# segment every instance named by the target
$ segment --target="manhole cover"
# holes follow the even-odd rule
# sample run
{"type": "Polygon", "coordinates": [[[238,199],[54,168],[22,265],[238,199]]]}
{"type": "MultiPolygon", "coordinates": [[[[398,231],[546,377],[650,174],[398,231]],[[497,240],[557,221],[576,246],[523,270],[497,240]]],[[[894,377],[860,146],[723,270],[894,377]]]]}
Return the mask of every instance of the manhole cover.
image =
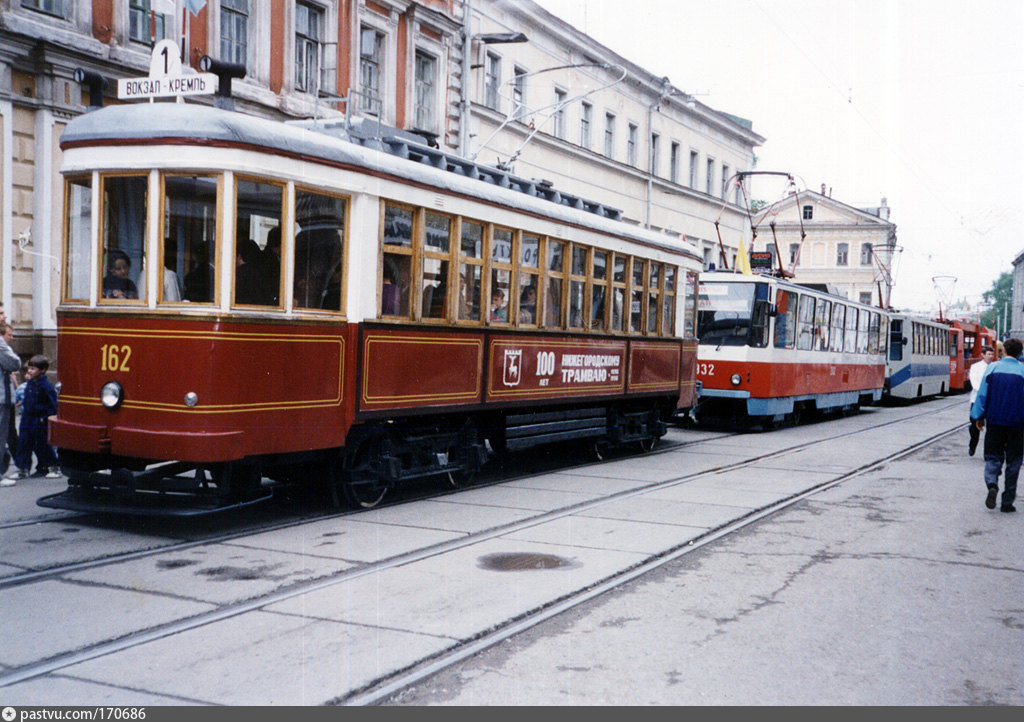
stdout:
{"type": "Polygon", "coordinates": [[[513,552],[514,553],[495,553],[480,558],[480,566],[486,569],[498,571],[513,571],[547,569],[575,566],[573,562],[567,559],[553,555],[547,554],[513,552]]]}

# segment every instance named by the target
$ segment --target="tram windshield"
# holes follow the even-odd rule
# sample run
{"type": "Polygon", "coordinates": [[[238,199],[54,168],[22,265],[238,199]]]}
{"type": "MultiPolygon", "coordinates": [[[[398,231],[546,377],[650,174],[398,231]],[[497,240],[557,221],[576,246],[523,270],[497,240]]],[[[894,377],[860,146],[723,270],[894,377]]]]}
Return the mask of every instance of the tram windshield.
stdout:
{"type": "Polygon", "coordinates": [[[747,345],[750,333],[756,287],[765,284],[739,283],[701,282],[699,286],[698,299],[698,336],[700,344],[729,345],[747,345]]]}

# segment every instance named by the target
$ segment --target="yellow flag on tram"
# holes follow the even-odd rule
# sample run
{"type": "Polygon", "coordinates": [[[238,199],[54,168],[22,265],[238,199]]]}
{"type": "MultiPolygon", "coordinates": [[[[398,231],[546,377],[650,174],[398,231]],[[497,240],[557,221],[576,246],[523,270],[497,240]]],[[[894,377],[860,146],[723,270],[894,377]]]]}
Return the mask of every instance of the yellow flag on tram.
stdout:
{"type": "Polygon", "coordinates": [[[751,269],[749,256],[743,239],[741,237],[739,244],[736,262],[736,266],[744,275],[753,275],[751,269]]]}

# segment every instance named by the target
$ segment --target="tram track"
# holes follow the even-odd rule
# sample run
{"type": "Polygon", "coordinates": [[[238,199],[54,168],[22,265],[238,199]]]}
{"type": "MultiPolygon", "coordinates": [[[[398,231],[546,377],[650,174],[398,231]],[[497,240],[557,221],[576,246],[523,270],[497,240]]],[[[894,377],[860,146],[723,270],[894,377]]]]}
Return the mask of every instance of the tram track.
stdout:
{"type": "MultiPolygon", "coordinates": [[[[754,465],[842,438],[948,410],[956,402],[861,429],[848,430],[726,464],[531,515],[531,517],[470,533],[463,537],[430,545],[318,579],[297,583],[267,594],[234,603],[224,604],[216,609],[94,644],[9,670],[0,676],[0,687],[45,675],[85,661],[109,655],[364,576],[447,553],[491,539],[634,496],[732,470],[754,465]]],[[[802,499],[907,455],[963,427],[958,423],[912,445],[754,511],[708,532],[690,543],[659,555],[634,567],[624,570],[586,589],[544,606],[493,632],[494,634],[459,644],[415,670],[405,670],[402,680],[414,680],[416,674],[422,678],[441,668],[436,665],[450,664],[565,609],[610,589],[675,558],[800,501],[802,499]]],[[[27,574],[17,581],[18,586],[90,568],[216,542],[208,538],[27,574]]],[[[371,704],[413,681],[400,681],[396,676],[376,681],[371,685],[335,701],[340,704],[371,704]]],[[[268,530],[266,526],[219,537],[223,542],[268,530]]],[[[645,455],[663,453],[698,442],[674,444],[645,455]]],[[[279,527],[284,528],[313,520],[283,523],[279,527]]],[[[314,519],[338,517],[360,512],[347,512],[314,519]]],[[[493,483],[512,481],[514,476],[493,483]]],[[[6,587],[13,586],[11,577],[7,581],[6,587]]],[[[446,494],[433,494],[432,499],[446,494]]]]}
{"type": "MultiPolygon", "coordinates": [[[[158,546],[24,571],[0,577],[0,591],[74,573],[162,554],[179,552],[203,546],[229,542],[254,534],[282,530],[314,522],[342,518],[362,513],[364,509],[346,509],[312,514],[307,513],[275,523],[261,523],[229,532],[204,535],[200,538],[181,540],[158,546]]],[[[556,469],[567,472],[610,461],[637,456],[665,454],[683,448],[700,445],[735,436],[748,435],[746,431],[715,431],[712,436],[686,441],[664,441],[651,451],[640,454],[618,454],[601,461],[591,460],[573,464],[559,464],[556,469]]],[[[389,499],[374,508],[378,509],[458,494],[461,488],[439,490],[433,487],[428,490],[415,490],[389,499]]],[[[498,470],[492,478],[476,482],[464,488],[479,489],[510,482],[532,475],[553,470],[547,467],[509,474],[498,470]]],[[[36,520],[29,519],[19,520],[0,526],[0,530],[44,523],[66,523],[81,519],[95,518],[96,514],[79,514],[66,517],[41,516],[36,520]]],[[[751,463],[802,450],[808,446],[837,438],[834,434],[815,441],[793,446],[753,459],[751,463]]],[[[933,409],[885,423],[897,423],[937,411],[933,409]]],[[[751,432],[752,437],[770,432],[751,432]]],[[[722,471],[734,467],[722,467],[722,471]]]]}

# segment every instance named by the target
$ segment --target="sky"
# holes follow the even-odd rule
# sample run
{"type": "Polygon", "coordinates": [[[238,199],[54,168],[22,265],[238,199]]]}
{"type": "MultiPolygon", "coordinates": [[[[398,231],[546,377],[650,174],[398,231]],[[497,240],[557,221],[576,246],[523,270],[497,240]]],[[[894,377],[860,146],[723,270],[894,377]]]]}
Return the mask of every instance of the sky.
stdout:
{"type": "MultiPolygon", "coordinates": [[[[940,298],[933,278],[954,276],[950,297],[978,309],[984,294],[1024,247],[1024,0],[729,0],[535,0],[541,6],[657,76],[667,76],[674,85],[714,109],[747,118],[766,142],[756,149],[757,169],[793,173],[800,187],[819,192],[824,183],[834,199],[855,207],[878,206],[886,197],[897,232],[898,253],[892,301],[897,308],[934,311],[940,298]]],[[[752,196],[771,202],[779,199],[783,189],[777,182],[755,179],[752,196]]]]}

